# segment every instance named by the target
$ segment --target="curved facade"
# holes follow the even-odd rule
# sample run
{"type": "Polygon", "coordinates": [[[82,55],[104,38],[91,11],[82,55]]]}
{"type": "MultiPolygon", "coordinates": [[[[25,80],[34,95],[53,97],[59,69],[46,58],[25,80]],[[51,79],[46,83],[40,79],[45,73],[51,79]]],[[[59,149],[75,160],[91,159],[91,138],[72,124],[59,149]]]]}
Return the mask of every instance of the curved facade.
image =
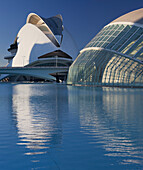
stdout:
{"type": "MultiPolygon", "coordinates": [[[[66,71],[61,73],[55,71],[59,69],[51,69],[51,73],[50,71],[49,76],[46,80],[51,79],[51,75],[53,76],[53,80],[55,80],[54,76],[55,77],[60,76],[59,79],[64,76],[65,77],[61,79],[64,80],[67,74],[67,69],[71,65],[73,61],[76,57],[78,53],[78,49],[77,49],[76,45],[71,36],[63,25],[63,20],[61,15],[57,15],[50,18],[45,18],[41,17],[36,14],[32,13],[30,13],[27,18],[26,23],[20,30],[18,33],[16,38],[14,44],[13,43],[7,51],[11,52],[11,56],[5,57],[5,59],[8,59],[8,63],[7,67],[57,67],[61,67],[65,68],[66,71]]],[[[37,77],[41,78],[43,77],[40,77],[37,73],[37,77]]]]}
{"type": "Polygon", "coordinates": [[[80,53],[77,58],[71,66],[69,70],[68,79],[68,84],[94,85],[120,86],[135,86],[143,87],[143,7],[142,9],[136,10],[120,17],[104,27],[85,47],[80,53]]]}

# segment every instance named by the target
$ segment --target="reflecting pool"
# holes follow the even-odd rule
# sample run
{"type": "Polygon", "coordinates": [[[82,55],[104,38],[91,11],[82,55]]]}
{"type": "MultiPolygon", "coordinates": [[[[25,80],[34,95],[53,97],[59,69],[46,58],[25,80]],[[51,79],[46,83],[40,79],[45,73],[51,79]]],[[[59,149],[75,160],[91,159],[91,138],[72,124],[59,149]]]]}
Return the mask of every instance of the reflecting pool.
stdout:
{"type": "Polygon", "coordinates": [[[0,169],[38,169],[61,170],[82,170],[105,169],[143,169],[143,89],[117,88],[100,87],[96,88],[90,87],[76,87],[63,85],[49,84],[7,84],[1,83],[0,86],[0,169]]]}

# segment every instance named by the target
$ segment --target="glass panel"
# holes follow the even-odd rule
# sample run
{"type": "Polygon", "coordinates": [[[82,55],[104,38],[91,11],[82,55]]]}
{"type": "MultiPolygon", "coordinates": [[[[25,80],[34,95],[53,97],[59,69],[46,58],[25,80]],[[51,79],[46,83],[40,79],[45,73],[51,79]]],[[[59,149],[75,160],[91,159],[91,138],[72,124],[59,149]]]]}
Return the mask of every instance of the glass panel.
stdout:
{"type": "Polygon", "coordinates": [[[131,46],[135,43],[140,36],[139,34],[134,34],[122,47],[119,51],[123,52],[121,53],[126,53],[131,46]],[[122,51],[120,50],[123,49],[122,51]]]}
{"type": "Polygon", "coordinates": [[[140,56],[143,51],[143,47],[139,50],[138,51],[135,55],[134,58],[136,58],[140,56]]]}
{"type": "MultiPolygon", "coordinates": [[[[121,46],[118,42],[128,31],[130,28],[131,27],[127,26],[121,31],[120,29],[119,34],[112,42],[112,44],[110,44],[109,43],[108,48],[111,49],[115,50],[119,48],[118,46],[121,46]],[[115,47],[116,42],[117,44],[115,47]]],[[[112,35],[115,36],[116,36],[116,32],[112,35]]],[[[119,29],[121,28],[120,26],[119,29]]]]}
{"type": "MultiPolygon", "coordinates": [[[[117,50],[123,45],[124,45],[124,44],[128,39],[129,41],[129,39],[138,28],[134,26],[132,28],[125,33],[124,32],[124,36],[123,34],[121,38],[120,36],[120,39],[116,45],[111,49],[116,50],[117,50]]],[[[123,49],[118,50],[121,51],[123,49]]],[[[128,28],[129,28],[129,27],[128,26],[128,28]]],[[[123,48],[124,48],[124,47],[123,46],[123,48]]]]}
{"type": "Polygon", "coordinates": [[[140,37],[140,41],[139,39],[138,42],[136,42],[134,46],[129,50],[128,50],[127,54],[131,56],[134,56],[143,46],[143,35],[141,39],[140,37]]]}

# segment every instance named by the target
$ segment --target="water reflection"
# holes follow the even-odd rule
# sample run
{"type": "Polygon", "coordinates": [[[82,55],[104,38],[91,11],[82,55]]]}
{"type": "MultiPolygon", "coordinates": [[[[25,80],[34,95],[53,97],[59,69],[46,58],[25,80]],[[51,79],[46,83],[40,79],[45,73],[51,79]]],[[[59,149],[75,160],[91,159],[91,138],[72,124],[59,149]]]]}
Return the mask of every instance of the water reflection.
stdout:
{"type": "Polygon", "coordinates": [[[140,93],[141,91],[143,95],[143,90],[126,89],[112,88],[94,88],[68,87],[69,93],[69,101],[70,105],[69,110],[73,112],[73,108],[77,107],[79,113],[81,129],[81,132],[93,138],[89,140],[89,144],[90,144],[104,148],[105,151],[104,155],[111,157],[118,157],[119,162],[122,164],[129,164],[134,163],[138,164],[143,165],[143,127],[142,129],[143,122],[142,107],[143,109],[142,103],[143,99],[140,93]]]}
{"type": "MultiPolygon", "coordinates": [[[[52,160],[58,169],[56,161],[64,167],[69,166],[71,162],[76,165],[76,161],[81,163],[83,155],[93,155],[97,148],[100,148],[104,151],[100,153],[105,155],[102,157],[115,158],[116,162],[123,164],[136,164],[143,165],[143,129],[142,102],[143,90],[139,89],[102,88],[96,88],[64,86],[36,84],[18,84],[12,86],[12,99],[13,119],[17,127],[18,139],[17,145],[24,146],[24,155],[32,155],[31,160],[37,162],[44,162],[45,167],[53,163],[47,161],[52,160]],[[57,158],[54,160],[47,156],[50,152],[57,158]],[[49,158],[45,162],[40,158],[44,155],[49,158]],[[70,157],[70,154],[75,156],[76,160],[70,157]],[[65,158],[69,158],[67,163],[65,162],[65,158]],[[84,148],[87,148],[86,154],[84,152],[84,148]],[[64,159],[60,158],[61,154],[64,159]],[[75,155],[80,155],[79,157],[75,155]]],[[[90,164],[98,160],[97,158],[92,158],[90,164]]],[[[87,162],[87,167],[89,166],[87,162]]],[[[40,167],[44,165],[41,164],[40,167]]]]}
{"type": "Polygon", "coordinates": [[[24,153],[27,155],[33,155],[42,154],[47,152],[48,148],[53,147],[58,147],[58,144],[61,144],[62,138],[62,122],[66,121],[68,111],[67,96],[67,91],[65,88],[64,93],[62,100],[60,96],[62,92],[62,87],[60,90],[60,87],[56,86],[48,88],[44,85],[40,84],[36,85],[30,84],[20,84],[18,85],[13,86],[13,95],[12,99],[13,115],[16,122],[16,124],[19,140],[18,145],[22,145],[27,146],[25,147],[29,149],[24,153]]]}

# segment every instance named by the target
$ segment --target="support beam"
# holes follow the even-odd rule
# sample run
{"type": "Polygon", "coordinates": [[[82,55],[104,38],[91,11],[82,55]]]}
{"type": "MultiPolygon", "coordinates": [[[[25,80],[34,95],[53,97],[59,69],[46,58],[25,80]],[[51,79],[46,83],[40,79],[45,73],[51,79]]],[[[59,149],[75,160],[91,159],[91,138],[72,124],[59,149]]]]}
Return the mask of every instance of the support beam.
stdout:
{"type": "Polygon", "coordinates": [[[64,72],[68,72],[68,67],[0,67],[0,74],[8,74],[12,75],[14,74],[19,75],[23,75],[36,77],[41,78],[48,80],[55,80],[57,79],[49,74],[64,72]]]}

